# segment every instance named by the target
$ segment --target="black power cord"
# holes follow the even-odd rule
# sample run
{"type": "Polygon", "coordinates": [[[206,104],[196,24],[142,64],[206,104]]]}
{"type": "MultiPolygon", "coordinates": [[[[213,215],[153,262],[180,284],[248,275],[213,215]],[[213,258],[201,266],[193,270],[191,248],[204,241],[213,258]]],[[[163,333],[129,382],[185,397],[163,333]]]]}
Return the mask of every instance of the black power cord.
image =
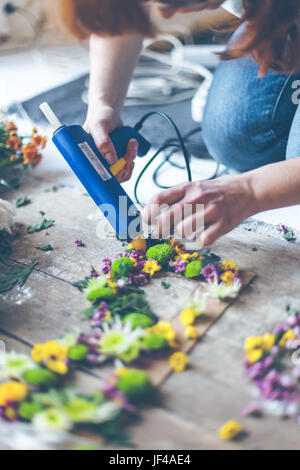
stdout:
{"type": "Polygon", "coordinates": [[[150,117],[155,116],[159,116],[168,121],[174,130],[176,135],[177,139],[170,139],[163,144],[163,145],[147,163],[137,179],[134,190],[134,195],[136,200],[138,204],[141,204],[137,194],[138,186],[142,177],[146,171],[155,159],[164,151],[170,148],[177,149],[175,150],[181,149],[184,157],[187,174],[188,181],[191,182],[192,180],[192,175],[190,166],[190,162],[191,158],[189,153],[187,149],[183,138],[178,128],[172,119],[167,115],[160,112],[154,111],[148,113],[142,117],[142,119],[134,126],[135,130],[140,131],[145,123],[150,117]]]}
{"type": "MultiPolygon", "coordinates": [[[[138,187],[143,176],[149,167],[160,154],[164,153],[164,159],[157,167],[152,177],[155,185],[161,189],[167,189],[170,187],[168,186],[161,185],[158,181],[159,174],[164,165],[168,164],[181,170],[186,170],[187,172],[188,181],[192,182],[192,176],[190,164],[191,158],[190,152],[189,152],[187,147],[199,147],[198,143],[188,140],[196,134],[202,131],[201,127],[199,126],[193,129],[183,136],[181,134],[178,128],[172,119],[164,113],[154,111],[146,114],[141,119],[134,127],[137,131],[141,130],[145,122],[152,116],[159,116],[167,120],[174,130],[177,138],[171,138],[165,141],[164,143],[151,158],[140,173],[136,181],[134,189],[134,196],[137,203],[141,205],[138,195],[138,187]],[[171,160],[173,155],[177,153],[181,149],[184,157],[185,163],[183,166],[178,163],[171,160]]],[[[205,180],[211,180],[225,173],[226,170],[219,174],[220,164],[217,163],[213,175],[205,180]]]]}

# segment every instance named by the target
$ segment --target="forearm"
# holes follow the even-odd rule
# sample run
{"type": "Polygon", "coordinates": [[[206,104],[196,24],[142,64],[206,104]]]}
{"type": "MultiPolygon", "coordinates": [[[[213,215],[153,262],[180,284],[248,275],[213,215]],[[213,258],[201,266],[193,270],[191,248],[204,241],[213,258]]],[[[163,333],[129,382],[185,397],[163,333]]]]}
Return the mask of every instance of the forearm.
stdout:
{"type": "Polygon", "coordinates": [[[143,38],[137,35],[127,35],[109,38],[98,37],[94,35],[90,41],[90,57],[91,67],[90,80],[89,101],[91,106],[102,104],[110,106],[115,110],[116,116],[121,114],[122,109],[132,74],[141,50],[143,38]]]}
{"type": "Polygon", "coordinates": [[[248,182],[253,198],[253,206],[250,212],[256,213],[267,210],[299,204],[300,204],[300,157],[294,159],[273,164],[249,172],[240,176],[248,182]]]}

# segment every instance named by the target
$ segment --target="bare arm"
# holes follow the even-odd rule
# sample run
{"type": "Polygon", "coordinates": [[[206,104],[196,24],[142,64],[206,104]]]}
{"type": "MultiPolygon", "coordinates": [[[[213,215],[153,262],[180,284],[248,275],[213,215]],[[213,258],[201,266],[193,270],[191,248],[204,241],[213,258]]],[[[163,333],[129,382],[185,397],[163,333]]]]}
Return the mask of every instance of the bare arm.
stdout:
{"type": "Polygon", "coordinates": [[[178,211],[178,207],[188,204],[194,205],[195,210],[193,214],[185,219],[174,227],[174,231],[180,236],[188,237],[193,233],[195,222],[204,211],[204,220],[205,226],[201,238],[205,245],[210,245],[220,237],[233,229],[245,219],[257,213],[268,210],[300,204],[300,157],[287,161],[268,165],[243,174],[223,177],[212,181],[196,182],[183,184],[162,192],[155,196],[144,211],[143,216],[145,222],[157,224],[157,235],[165,237],[170,234],[164,233],[164,227],[168,227],[168,220],[172,220],[178,211]],[[169,204],[169,210],[165,212],[155,220],[159,209],[151,210],[151,204],[169,204]],[[205,208],[197,209],[203,212],[197,213],[196,204],[202,204],[205,208]]]}
{"type": "MultiPolygon", "coordinates": [[[[90,41],[90,59],[91,65],[90,76],[89,105],[87,117],[85,125],[85,129],[92,134],[97,146],[108,162],[112,164],[118,160],[113,146],[109,138],[109,133],[122,124],[120,116],[132,74],[141,50],[143,38],[137,35],[126,35],[108,38],[101,37],[94,35],[90,41]]],[[[120,181],[125,181],[130,175],[134,164],[133,162],[137,152],[137,142],[134,140],[130,140],[126,156],[127,164],[119,178],[120,181]]]]}

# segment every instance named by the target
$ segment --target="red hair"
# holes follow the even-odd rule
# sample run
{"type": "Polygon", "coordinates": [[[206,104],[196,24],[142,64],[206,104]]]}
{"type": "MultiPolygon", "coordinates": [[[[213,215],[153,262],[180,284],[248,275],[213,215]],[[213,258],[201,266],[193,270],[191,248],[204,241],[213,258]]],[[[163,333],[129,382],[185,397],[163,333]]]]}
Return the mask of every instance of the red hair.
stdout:
{"type": "Polygon", "coordinates": [[[264,74],[270,69],[282,73],[294,72],[300,67],[299,46],[299,24],[300,0],[243,0],[244,14],[242,18],[242,22],[246,22],[245,30],[229,50],[220,55],[224,60],[228,60],[245,56],[252,55],[260,66],[260,75],[264,74]]]}
{"type": "MultiPolygon", "coordinates": [[[[299,22],[300,0],[243,0],[244,14],[241,21],[246,23],[245,30],[230,48],[221,54],[222,60],[229,60],[245,56],[252,55],[260,66],[260,76],[270,69],[280,72],[294,72],[300,67],[299,40],[299,22]]],[[[60,14],[69,32],[80,39],[86,39],[92,34],[112,36],[128,33],[138,33],[148,37],[154,34],[154,29],[147,11],[145,9],[145,0],[57,0],[60,14]]],[[[172,0],[168,2],[172,6],[172,0]]],[[[209,8],[209,0],[206,4],[209,8]]],[[[219,5],[224,3],[220,0],[219,5]]]]}

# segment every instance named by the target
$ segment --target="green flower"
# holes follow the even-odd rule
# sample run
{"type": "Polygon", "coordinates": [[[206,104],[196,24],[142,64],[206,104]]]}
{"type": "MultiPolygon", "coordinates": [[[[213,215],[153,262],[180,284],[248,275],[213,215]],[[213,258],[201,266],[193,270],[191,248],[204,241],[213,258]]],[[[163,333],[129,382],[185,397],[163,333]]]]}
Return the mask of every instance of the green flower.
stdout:
{"type": "Polygon", "coordinates": [[[170,260],[174,258],[175,254],[175,253],[172,247],[167,243],[162,243],[164,244],[160,244],[150,247],[147,251],[146,255],[147,259],[153,259],[157,261],[158,263],[164,267],[168,266],[170,260]]]}
{"type": "Polygon", "coordinates": [[[112,272],[116,274],[121,277],[126,276],[133,270],[134,264],[132,260],[127,257],[120,257],[113,262],[112,267],[112,272]]]}
{"type": "Polygon", "coordinates": [[[81,422],[88,422],[92,421],[96,411],[97,407],[94,403],[84,398],[77,397],[73,399],[68,402],[64,409],[70,419],[74,422],[80,423],[81,422]]]}
{"type": "Polygon", "coordinates": [[[153,333],[144,338],[143,343],[143,344],[146,349],[153,350],[157,350],[167,348],[169,345],[167,339],[163,336],[159,334],[153,333]]]}
{"type": "Polygon", "coordinates": [[[126,315],[123,320],[124,324],[128,322],[130,324],[132,329],[135,329],[139,327],[141,328],[145,328],[153,326],[154,322],[154,321],[147,316],[143,314],[136,313],[132,313],[127,315],[126,315]]]}
{"type": "Polygon", "coordinates": [[[88,347],[82,344],[78,344],[76,345],[71,347],[69,350],[68,356],[70,360],[75,361],[82,361],[86,358],[88,354],[88,347]]]}
{"type": "Polygon", "coordinates": [[[18,354],[14,352],[6,353],[6,360],[5,364],[2,369],[0,366],[0,379],[10,378],[13,379],[21,379],[27,370],[35,368],[36,364],[26,355],[22,354],[18,354]]]}
{"type": "Polygon", "coordinates": [[[203,266],[200,260],[194,260],[196,261],[191,261],[186,267],[185,273],[185,277],[190,278],[194,278],[199,276],[203,268],[203,266]]]}
{"type": "Polygon", "coordinates": [[[41,404],[34,402],[22,402],[18,410],[18,415],[23,419],[27,421],[32,421],[33,417],[38,413],[43,410],[43,406],[41,404]]]}
{"type": "Polygon", "coordinates": [[[72,422],[67,413],[63,410],[59,408],[51,408],[44,411],[37,413],[34,417],[32,422],[34,427],[37,432],[54,431],[69,431],[72,427],[72,422]]]}
{"type": "Polygon", "coordinates": [[[24,379],[28,384],[33,385],[40,387],[50,387],[56,384],[58,380],[58,376],[54,373],[46,369],[36,368],[37,369],[32,369],[25,372],[23,376],[24,379]]]}
{"type": "Polygon", "coordinates": [[[140,370],[133,370],[128,371],[125,375],[122,375],[119,379],[117,387],[120,391],[124,393],[130,402],[135,403],[148,400],[152,397],[154,392],[154,388],[149,379],[146,373],[140,370]]]}
{"type": "Polygon", "coordinates": [[[97,279],[91,278],[88,283],[87,287],[84,290],[87,300],[91,301],[95,301],[99,299],[106,300],[110,300],[116,297],[116,293],[109,287],[105,287],[107,282],[107,280],[106,276],[101,276],[101,277],[97,279]]]}
{"type": "Polygon", "coordinates": [[[128,363],[133,361],[138,358],[140,351],[139,347],[135,345],[133,345],[125,352],[119,355],[118,357],[123,361],[128,363]]]}

